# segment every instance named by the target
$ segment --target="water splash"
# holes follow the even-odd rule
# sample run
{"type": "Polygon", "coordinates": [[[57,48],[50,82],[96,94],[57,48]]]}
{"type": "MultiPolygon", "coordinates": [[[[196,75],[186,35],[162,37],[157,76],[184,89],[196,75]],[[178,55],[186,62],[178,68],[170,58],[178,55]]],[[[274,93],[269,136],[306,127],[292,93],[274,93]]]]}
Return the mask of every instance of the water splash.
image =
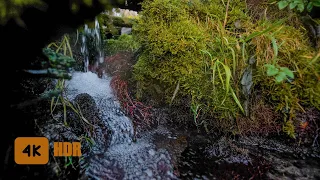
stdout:
{"type": "Polygon", "coordinates": [[[72,76],[71,80],[66,82],[67,96],[68,99],[73,100],[78,94],[85,93],[89,94],[95,101],[100,112],[101,119],[112,132],[111,136],[110,145],[106,148],[104,144],[97,141],[93,148],[93,152],[89,155],[85,155],[87,160],[81,162],[82,169],[89,179],[169,179],[167,180],[177,179],[173,173],[173,166],[171,163],[171,157],[167,150],[163,149],[157,149],[153,143],[154,133],[162,133],[164,130],[158,131],[148,132],[140,137],[137,142],[133,142],[133,126],[131,120],[124,115],[121,111],[119,103],[113,94],[110,85],[111,78],[109,77],[98,78],[97,74],[90,72],[75,72],[72,76]]]}
{"type": "Polygon", "coordinates": [[[94,22],[95,23],[94,28],[88,28],[90,27],[86,24],[85,24],[83,33],[81,38],[82,42],[81,48],[81,52],[84,58],[84,72],[88,72],[89,71],[90,57],[91,54],[94,53],[94,58],[91,63],[92,63],[96,66],[98,66],[98,64],[103,62],[104,58],[103,48],[103,44],[102,39],[100,33],[100,26],[98,21],[97,18],[96,18],[94,22]],[[89,50],[94,49],[95,52],[92,52],[89,50]],[[93,46],[92,48],[89,46],[93,46]]]}
{"type": "Polygon", "coordinates": [[[113,95],[110,85],[111,78],[105,77],[100,79],[95,73],[89,72],[85,73],[75,72],[73,75],[71,80],[66,83],[68,92],[67,97],[72,100],[79,94],[86,93],[93,97],[100,111],[100,115],[103,121],[112,131],[110,146],[121,143],[131,143],[133,138],[133,126],[131,120],[128,118],[121,112],[119,103],[113,95]]]}

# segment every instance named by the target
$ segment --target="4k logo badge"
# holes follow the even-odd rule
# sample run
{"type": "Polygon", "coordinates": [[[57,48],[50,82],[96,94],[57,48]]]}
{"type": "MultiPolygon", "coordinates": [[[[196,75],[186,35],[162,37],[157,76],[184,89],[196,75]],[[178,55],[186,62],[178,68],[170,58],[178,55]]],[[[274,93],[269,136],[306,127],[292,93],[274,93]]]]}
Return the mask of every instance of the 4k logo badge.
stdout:
{"type": "Polygon", "coordinates": [[[49,142],[47,138],[43,137],[20,137],[15,139],[14,148],[14,158],[16,163],[19,164],[47,164],[49,160],[49,142]]]}

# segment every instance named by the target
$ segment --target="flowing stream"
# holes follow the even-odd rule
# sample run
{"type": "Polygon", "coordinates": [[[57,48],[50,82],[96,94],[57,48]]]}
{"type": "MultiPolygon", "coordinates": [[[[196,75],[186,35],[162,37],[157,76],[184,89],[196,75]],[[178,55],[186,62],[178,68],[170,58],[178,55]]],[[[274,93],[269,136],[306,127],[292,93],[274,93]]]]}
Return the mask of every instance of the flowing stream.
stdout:
{"type": "MultiPolygon", "coordinates": [[[[84,57],[84,72],[74,72],[71,80],[66,82],[67,96],[70,100],[74,100],[77,95],[85,93],[90,95],[94,100],[99,111],[99,115],[102,122],[111,132],[102,132],[102,134],[109,133],[108,137],[109,141],[108,145],[99,140],[99,137],[95,139],[95,143],[91,151],[83,155],[86,159],[82,162],[81,171],[90,179],[178,179],[174,172],[173,164],[178,165],[180,174],[179,177],[183,179],[208,179],[231,178],[241,176],[250,178],[256,178],[267,177],[271,179],[298,179],[319,178],[319,164],[317,160],[320,158],[318,151],[309,153],[302,150],[301,156],[295,157],[297,149],[285,146],[284,153],[278,148],[269,150],[276,145],[282,144],[266,140],[265,147],[261,139],[254,140],[250,139],[245,139],[242,144],[240,141],[230,142],[225,139],[211,141],[207,141],[209,138],[205,136],[198,137],[190,135],[193,140],[193,145],[176,153],[172,153],[172,147],[179,148],[178,139],[172,136],[173,132],[162,126],[140,135],[136,142],[133,141],[134,131],[133,125],[131,121],[121,110],[120,105],[113,93],[110,84],[112,78],[105,75],[99,78],[97,74],[90,71],[88,40],[93,41],[97,52],[93,64],[103,63],[102,42],[99,24],[96,19],[95,26],[92,30],[86,24],[83,35],[81,51],[84,57]],[[181,161],[177,162],[176,156],[181,156],[181,161]]],[[[182,132],[185,134],[190,134],[190,132],[182,132]]]]}
{"type": "Polygon", "coordinates": [[[171,158],[168,152],[164,149],[156,149],[153,143],[153,134],[164,134],[168,131],[163,128],[159,128],[154,131],[145,134],[135,142],[132,141],[133,133],[133,127],[131,121],[121,111],[119,103],[114,96],[110,87],[110,77],[105,77],[101,79],[95,74],[91,72],[74,72],[72,80],[67,82],[67,97],[72,100],[79,94],[86,93],[93,97],[100,112],[100,115],[102,120],[112,132],[110,145],[107,149],[97,141],[94,147],[94,150],[88,157],[87,167],[84,168],[86,175],[92,179],[175,179],[173,172],[173,168],[171,164],[171,158]]]}
{"type": "Polygon", "coordinates": [[[88,47],[89,41],[93,42],[96,54],[96,58],[93,63],[96,64],[103,62],[102,44],[102,40],[100,36],[100,29],[98,21],[95,19],[95,26],[92,30],[86,24],[82,38],[82,45],[81,49],[84,59],[84,72],[74,72],[71,80],[66,83],[68,99],[73,100],[78,94],[87,93],[94,99],[99,110],[100,119],[108,128],[111,132],[109,136],[110,142],[108,147],[97,139],[90,154],[84,154],[86,160],[82,168],[85,172],[86,176],[92,179],[177,179],[173,174],[173,168],[170,156],[166,149],[157,149],[152,141],[155,134],[164,134],[168,131],[164,128],[159,128],[151,132],[146,133],[134,143],[133,138],[134,133],[132,121],[122,113],[119,103],[113,94],[110,84],[112,78],[104,75],[100,79],[96,74],[89,71],[90,64],[89,59],[90,52],[88,47]]]}
{"type": "Polygon", "coordinates": [[[93,53],[89,51],[89,43],[93,43],[94,47],[96,51],[95,54],[95,58],[93,64],[97,65],[98,63],[102,63],[104,59],[103,46],[102,39],[100,33],[100,26],[98,21],[97,18],[96,18],[94,22],[94,28],[88,28],[90,27],[86,24],[85,23],[84,30],[84,31],[81,38],[82,41],[81,52],[83,56],[84,60],[84,72],[88,72],[89,70],[89,63],[90,53],[93,53]],[[92,41],[94,42],[89,42],[92,41]]]}

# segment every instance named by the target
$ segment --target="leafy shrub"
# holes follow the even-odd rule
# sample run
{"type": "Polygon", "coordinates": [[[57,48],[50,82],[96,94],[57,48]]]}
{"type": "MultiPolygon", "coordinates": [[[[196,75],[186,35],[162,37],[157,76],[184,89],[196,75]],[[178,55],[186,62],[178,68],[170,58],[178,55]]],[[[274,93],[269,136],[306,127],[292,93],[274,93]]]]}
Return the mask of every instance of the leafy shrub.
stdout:
{"type": "Polygon", "coordinates": [[[105,47],[105,51],[106,55],[112,55],[118,53],[116,52],[125,51],[129,51],[133,52],[137,50],[139,47],[139,43],[130,35],[124,34],[115,39],[110,39],[106,40],[105,47]]]}

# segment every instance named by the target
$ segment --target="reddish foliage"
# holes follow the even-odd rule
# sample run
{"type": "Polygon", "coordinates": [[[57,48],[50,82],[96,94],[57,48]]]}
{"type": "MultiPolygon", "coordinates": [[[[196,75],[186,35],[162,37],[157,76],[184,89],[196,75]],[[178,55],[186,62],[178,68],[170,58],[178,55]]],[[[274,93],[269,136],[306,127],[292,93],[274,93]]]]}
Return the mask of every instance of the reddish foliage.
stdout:
{"type": "Polygon", "coordinates": [[[319,146],[318,137],[319,139],[320,125],[320,111],[315,108],[308,108],[304,110],[306,111],[304,112],[298,112],[295,118],[296,124],[296,132],[298,136],[299,142],[300,143],[306,145],[319,146]]]}
{"type": "Polygon", "coordinates": [[[151,125],[151,108],[150,106],[146,106],[141,102],[135,100],[131,98],[128,91],[128,87],[127,82],[121,79],[119,75],[116,76],[115,75],[111,81],[111,86],[121,105],[123,109],[128,116],[130,116],[133,121],[135,127],[139,126],[142,127],[150,127],[151,125]]]}
{"type": "Polygon", "coordinates": [[[112,76],[114,76],[118,74],[122,74],[121,75],[128,73],[132,68],[133,53],[125,52],[121,52],[109,57],[106,57],[105,59],[103,68],[104,68],[106,72],[112,76]]]}
{"type": "Polygon", "coordinates": [[[250,117],[239,117],[237,120],[237,124],[241,134],[246,135],[255,135],[259,134],[262,135],[266,135],[274,133],[277,133],[281,131],[281,124],[277,121],[280,117],[271,106],[258,99],[252,104],[251,111],[252,113],[250,117]]]}

